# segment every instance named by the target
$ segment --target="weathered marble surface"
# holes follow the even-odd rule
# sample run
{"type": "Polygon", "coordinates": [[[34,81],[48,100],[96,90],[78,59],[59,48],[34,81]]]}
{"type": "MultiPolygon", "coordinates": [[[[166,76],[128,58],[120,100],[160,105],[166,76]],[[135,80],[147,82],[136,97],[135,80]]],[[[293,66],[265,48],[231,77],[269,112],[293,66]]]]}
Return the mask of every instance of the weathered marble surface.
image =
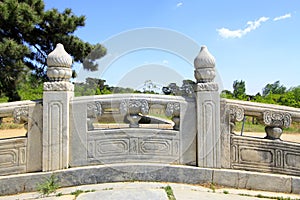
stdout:
{"type": "Polygon", "coordinates": [[[275,173],[279,173],[298,176],[300,173],[300,144],[280,141],[266,140],[268,139],[263,140],[258,138],[245,137],[233,135],[231,137],[231,168],[236,169],[242,169],[254,171],[268,172],[275,173]]]}
{"type": "MultiPolygon", "coordinates": [[[[179,163],[183,164],[196,165],[196,123],[195,100],[196,99],[170,96],[135,94],[121,94],[117,95],[107,95],[88,97],[80,97],[72,99],[70,111],[71,115],[70,130],[70,164],[72,167],[93,164],[103,164],[120,162],[124,163],[129,162],[147,162],[170,163],[179,163]],[[138,106],[137,110],[146,109],[144,112],[148,112],[148,108],[152,106],[162,105],[170,115],[175,116],[181,119],[174,130],[135,128],[109,129],[95,129],[91,128],[91,119],[97,119],[96,115],[101,118],[98,107],[102,109],[109,108],[118,109],[125,115],[130,111],[128,102],[133,102],[137,105],[141,105],[139,99],[145,106],[145,108],[138,106]],[[176,108],[170,109],[170,105],[177,105],[176,108]],[[99,105],[92,107],[95,109],[90,109],[92,105],[99,105]],[[124,103],[125,98],[129,101],[124,103]]],[[[119,113],[116,111],[115,115],[119,120],[119,113]]]]}
{"type": "Polygon", "coordinates": [[[131,163],[127,164],[115,164],[95,166],[81,167],[55,171],[56,172],[42,172],[17,175],[4,176],[0,176],[0,194],[5,195],[23,192],[35,191],[37,184],[54,174],[59,180],[61,187],[65,187],[78,185],[115,182],[128,181],[142,181],[169,182],[195,184],[213,183],[224,186],[237,187],[241,189],[245,189],[262,190],[278,192],[294,193],[299,194],[300,190],[299,177],[283,175],[270,174],[237,170],[217,169],[212,169],[195,167],[178,165],[158,164],[152,164],[148,163],[144,164],[138,164],[131,163]]]}

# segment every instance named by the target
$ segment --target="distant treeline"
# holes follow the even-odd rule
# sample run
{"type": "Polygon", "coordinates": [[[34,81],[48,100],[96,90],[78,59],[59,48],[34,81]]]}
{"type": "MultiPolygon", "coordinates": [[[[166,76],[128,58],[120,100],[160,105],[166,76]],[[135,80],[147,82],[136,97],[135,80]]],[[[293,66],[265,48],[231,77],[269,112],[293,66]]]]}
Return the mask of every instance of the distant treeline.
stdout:
{"type": "MultiPolygon", "coordinates": [[[[300,108],[300,85],[295,87],[287,88],[278,81],[267,85],[262,89],[262,93],[258,93],[255,95],[247,95],[245,81],[241,80],[239,81],[237,80],[233,82],[233,92],[224,89],[221,93],[221,97],[225,98],[242,100],[249,101],[259,102],[271,104],[276,104],[300,108]]],[[[81,96],[100,95],[104,94],[127,93],[140,93],[157,94],[157,89],[155,85],[149,80],[145,81],[145,84],[142,90],[135,90],[131,88],[116,87],[107,85],[105,80],[96,78],[86,78],[85,82],[75,82],[75,96],[81,96]]],[[[43,95],[43,82],[33,76],[28,76],[18,83],[17,91],[21,98],[21,100],[29,100],[42,99],[43,95]]],[[[8,98],[2,93],[0,96],[0,102],[7,102],[8,98]]],[[[192,81],[189,81],[190,84],[193,84],[192,81]]],[[[173,84],[170,84],[168,87],[173,84]]]]}
{"type": "Polygon", "coordinates": [[[225,98],[242,100],[246,100],[256,102],[266,103],[271,104],[275,104],[289,106],[293,107],[300,108],[300,85],[295,87],[288,88],[283,85],[282,84],[281,86],[280,81],[273,82],[275,83],[268,84],[262,89],[262,93],[258,93],[255,95],[246,95],[245,83],[242,79],[241,81],[236,80],[233,84],[233,92],[232,92],[228,90],[223,90],[221,94],[221,97],[225,98]]]}

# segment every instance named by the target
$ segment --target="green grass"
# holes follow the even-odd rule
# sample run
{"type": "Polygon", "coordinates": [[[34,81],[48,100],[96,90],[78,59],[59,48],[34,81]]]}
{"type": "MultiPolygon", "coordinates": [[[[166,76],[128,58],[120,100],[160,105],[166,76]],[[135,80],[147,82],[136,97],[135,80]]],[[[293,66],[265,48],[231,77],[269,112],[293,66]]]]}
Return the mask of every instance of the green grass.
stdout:
{"type": "MultiPolygon", "coordinates": [[[[244,126],[244,132],[265,132],[265,126],[261,124],[256,122],[256,120],[255,120],[253,125],[252,121],[252,117],[247,117],[244,126]]],[[[300,135],[300,123],[298,122],[293,122],[289,128],[285,128],[283,129],[284,133],[299,133],[300,135]]],[[[234,130],[237,132],[239,132],[241,131],[243,122],[236,122],[236,125],[234,130]]]]}
{"type": "Polygon", "coordinates": [[[58,197],[63,196],[63,193],[59,193],[55,196],[58,197]]]}
{"type": "Polygon", "coordinates": [[[79,196],[81,194],[85,192],[82,190],[77,190],[75,191],[70,193],[70,194],[75,196],[75,198],[79,196]]]}
{"type": "Polygon", "coordinates": [[[176,200],[175,195],[174,197],[173,191],[171,187],[172,186],[167,185],[169,186],[163,187],[163,188],[167,194],[169,200],[176,200]]]}
{"type": "Polygon", "coordinates": [[[12,117],[5,117],[7,118],[3,118],[0,124],[0,130],[13,129],[20,129],[24,127],[24,124],[18,124],[14,123],[14,121],[12,117]]]}
{"type": "Polygon", "coordinates": [[[113,190],[113,188],[105,188],[102,190],[113,190]]]}
{"type": "Polygon", "coordinates": [[[56,191],[59,187],[58,178],[54,175],[52,174],[51,176],[41,183],[40,182],[37,186],[37,190],[43,195],[47,196],[52,193],[55,193],[56,191]]]}
{"type": "Polygon", "coordinates": [[[254,197],[261,198],[273,199],[280,200],[299,200],[298,198],[296,199],[291,199],[290,197],[284,198],[286,197],[281,197],[267,196],[260,194],[256,195],[244,194],[239,194],[237,195],[244,196],[254,197]]]}
{"type": "Polygon", "coordinates": [[[24,127],[24,124],[20,124],[10,123],[2,123],[4,124],[0,124],[0,128],[1,130],[12,129],[20,129],[24,127]]]}
{"type": "Polygon", "coordinates": [[[214,194],[216,190],[215,184],[214,183],[210,183],[210,188],[213,192],[214,194]]]}
{"type": "MultiPolygon", "coordinates": [[[[84,190],[86,191],[80,190],[75,190],[75,191],[70,193],[70,195],[74,195],[75,196],[75,200],[80,194],[85,193],[94,192],[97,190],[93,189],[91,190],[84,190]]],[[[65,195],[69,195],[67,194],[59,193],[55,196],[58,197],[65,195]]]]}

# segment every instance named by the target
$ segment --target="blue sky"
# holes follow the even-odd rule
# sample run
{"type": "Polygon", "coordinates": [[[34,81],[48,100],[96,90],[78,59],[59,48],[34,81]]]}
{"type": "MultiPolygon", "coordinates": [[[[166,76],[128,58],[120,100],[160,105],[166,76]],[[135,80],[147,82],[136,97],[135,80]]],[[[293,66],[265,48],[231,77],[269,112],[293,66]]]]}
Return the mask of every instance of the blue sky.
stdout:
{"type": "MultiPolygon", "coordinates": [[[[190,56],[182,56],[181,53],[158,48],[142,48],[128,51],[115,57],[106,70],[102,71],[99,78],[106,79],[108,83],[112,85],[125,84],[135,78],[158,81],[154,78],[164,78],[169,81],[170,77],[176,79],[193,79],[193,59],[198,53],[201,45],[206,45],[216,60],[216,65],[219,75],[219,80],[222,84],[224,89],[232,90],[232,84],[234,80],[244,80],[246,84],[246,93],[251,94],[256,94],[267,84],[278,80],[287,87],[300,85],[300,0],[212,0],[208,1],[200,0],[163,0],[159,1],[149,0],[115,0],[105,1],[87,0],[83,1],[75,0],[45,0],[46,9],[56,8],[61,11],[70,7],[76,15],[86,15],[86,26],[77,30],[75,34],[84,40],[93,44],[98,43],[108,44],[108,56],[118,50],[110,45],[127,32],[153,27],[164,30],[167,34],[158,39],[163,43],[170,43],[174,44],[173,48],[187,52],[190,56]],[[199,46],[193,46],[192,42],[184,44],[172,37],[166,37],[172,33],[183,36],[196,43],[199,46]],[[163,77],[153,75],[145,69],[151,69],[163,77]],[[167,70],[156,71],[158,65],[167,70]],[[144,69],[145,73],[141,73],[140,69],[144,69]]],[[[132,41],[134,37],[127,41],[121,41],[119,46],[126,46],[132,41]]],[[[144,34],[138,35],[135,31],[135,37],[151,37],[144,34]]],[[[88,75],[76,66],[80,74],[88,75]]],[[[166,84],[162,80],[159,84],[166,84]]],[[[134,83],[137,88],[139,83],[134,83]]]]}

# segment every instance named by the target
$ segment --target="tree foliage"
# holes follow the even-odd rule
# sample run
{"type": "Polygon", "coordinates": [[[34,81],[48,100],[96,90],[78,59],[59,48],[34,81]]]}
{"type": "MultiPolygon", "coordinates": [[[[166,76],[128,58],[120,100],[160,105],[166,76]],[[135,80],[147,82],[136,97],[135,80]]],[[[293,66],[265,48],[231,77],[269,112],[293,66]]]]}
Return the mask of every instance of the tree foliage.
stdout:
{"type": "Polygon", "coordinates": [[[73,34],[77,28],[85,25],[85,16],[77,16],[73,14],[71,9],[66,9],[60,13],[57,9],[45,10],[43,0],[0,0],[0,68],[1,72],[0,79],[0,91],[1,95],[5,94],[9,99],[9,101],[20,100],[20,96],[17,91],[17,86],[24,75],[31,72],[40,79],[46,79],[45,71],[47,55],[53,50],[57,43],[62,43],[68,53],[70,53],[74,61],[84,63],[84,67],[89,70],[97,70],[97,64],[93,61],[105,55],[106,51],[100,44],[94,45],[83,41],[73,34]]]}
{"type": "Polygon", "coordinates": [[[274,94],[284,94],[286,92],[287,88],[285,86],[281,85],[280,86],[280,81],[277,81],[271,84],[268,84],[264,87],[262,92],[263,96],[266,96],[271,93],[274,94]]]}
{"type": "Polygon", "coordinates": [[[246,95],[245,90],[245,82],[243,81],[239,81],[235,80],[233,84],[233,94],[231,91],[227,90],[223,90],[220,97],[232,99],[246,100],[250,100],[256,102],[266,103],[271,104],[275,104],[288,106],[300,108],[300,85],[295,87],[290,87],[292,88],[288,89],[283,85],[280,84],[280,81],[277,81],[271,84],[268,84],[262,89],[263,95],[259,93],[253,96],[251,95],[246,95]]]}
{"type": "Polygon", "coordinates": [[[233,97],[239,99],[244,99],[246,96],[246,90],[245,83],[242,79],[241,81],[236,80],[235,82],[234,80],[233,87],[233,97]]]}

